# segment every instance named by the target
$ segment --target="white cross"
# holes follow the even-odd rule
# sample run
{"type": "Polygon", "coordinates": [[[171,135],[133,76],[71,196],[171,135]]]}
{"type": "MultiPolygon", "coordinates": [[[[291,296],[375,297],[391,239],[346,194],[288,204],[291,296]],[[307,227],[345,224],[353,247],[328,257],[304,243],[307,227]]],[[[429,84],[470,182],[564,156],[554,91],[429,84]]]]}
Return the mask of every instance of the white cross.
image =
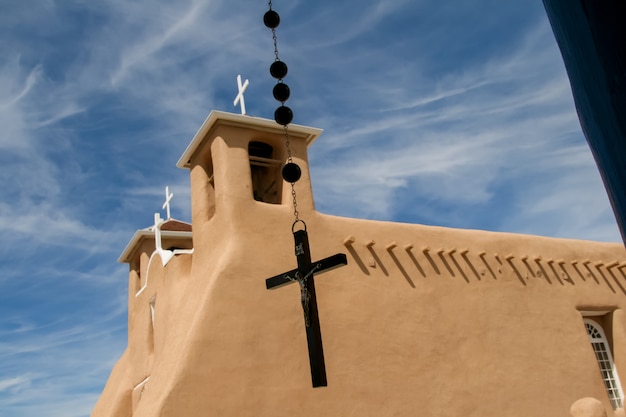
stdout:
{"type": "Polygon", "coordinates": [[[242,86],[241,75],[238,75],[237,78],[238,89],[238,93],[234,101],[234,106],[237,106],[240,102],[241,106],[241,114],[244,115],[246,114],[245,103],[243,94],[246,90],[249,84],[249,80],[247,78],[245,81],[242,86]]]}
{"type": "Polygon", "coordinates": [[[159,254],[161,258],[162,264],[164,266],[171,260],[174,255],[174,252],[170,250],[163,250],[162,246],[162,242],[161,227],[164,222],[160,217],[160,213],[155,213],[154,216],[155,225],[154,223],[155,245],[155,252],[159,254]]]}
{"type": "Polygon", "coordinates": [[[169,188],[170,187],[166,186],[165,191],[166,199],[162,207],[162,209],[166,209],[166,213],[167,215],[166,220],[168,220],[171,218],[170,211],[170,202],[173,196],[173,193],[169,193],[169,188]]]}
{"type": "Polygon", "coordinates": [[[161,251],[162,249],[161,236],[161,232],[160,228],[163,223],[163,219],[160,218],[160,214],[155,212],[154,217],[154,221],[155,245],[157,251],[161,251]]]}

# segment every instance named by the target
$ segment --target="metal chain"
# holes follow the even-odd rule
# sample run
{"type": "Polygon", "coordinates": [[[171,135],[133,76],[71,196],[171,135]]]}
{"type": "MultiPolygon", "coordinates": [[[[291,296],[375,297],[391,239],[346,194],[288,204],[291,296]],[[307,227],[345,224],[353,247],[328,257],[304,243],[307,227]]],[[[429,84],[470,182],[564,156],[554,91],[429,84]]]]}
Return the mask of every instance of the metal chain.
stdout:
{"type": "MultiPolygon", "coordinates": [[[[277,43],[277,38],[276,31],[273,27],[272,31],[272,35],[274,47],[275,61],[279,61],[279,57],[277,43]]],[[[283,81],[278,81],[281,82],[283,81]]]]}
{"type": "MultiPolygon", "coordinates": [[[[276,29],[272,27],[271,32],[272,30],[272,35],[273,43],[274,47],[275,61],[279,61],[279,56],[277,44],[277,40],[276,29]]],[[[272,1],[270,0],[268,2],[270,12],[272,9],[272,1]]]]}
{"type": "MultiPolygon", "coordinates": [[[[291,182],[291,191],[293,207],[294,221],[292,226],[301,221],[299,218],[299,213],[297,209],[297,197],[295,189],[295,183],[291,182]]],[[[288,125],[284,125],[285,146],[287,153],[287,162],[292,164],[293,160],[290,145],[290,140],[288,128],[288,125]]],[[[278,48],[277,41],[276,28],[271,28],[274,49],[275,61],[280,61],[278,48]]],[[[272,0],[268,1],[269,10],[272,11],[272,0]]],[[[282,78],[276,83],[283,83],[282,78]]]]}
{"type": "MultiPolygon", "coordinates": [[[[297,197],[295,189],[295,183],[290,183],[291,187],[291,191],[293,207],[294,220],[294,224],[300,221],[299,217],[299,213],[297,207],[297,197]]],[[[287,152],[288,157],[287,159],[288,163],[292,163],[293,161],[288,130],[288,126],[286,124],[284,127],[285,141],[285,145],[287,152]]]]}

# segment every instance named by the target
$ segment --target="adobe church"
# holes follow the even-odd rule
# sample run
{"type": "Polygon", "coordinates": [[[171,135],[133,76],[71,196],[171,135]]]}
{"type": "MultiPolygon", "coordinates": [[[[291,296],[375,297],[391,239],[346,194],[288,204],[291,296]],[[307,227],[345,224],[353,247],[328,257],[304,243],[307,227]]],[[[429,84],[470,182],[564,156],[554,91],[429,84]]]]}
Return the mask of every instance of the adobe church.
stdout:
{"type": "Polygon", "coordinates": [[[534,417],[570,417],[623,416],[623,394],[619,376],[626,378],[626,255],[624,245],[473,230],[467,230],[336,217],[315,211],[306,151],[321,134],[320,129],[290,124],[291,157],[302,168],[302,177],[295,184],[300,219],[305,221],[313,261],[345,254],[335,268],[313,268],[326,383],[313,389],[308,332],[308,305],[298,282],[268,290],[266,279],[284,274],[299,267],[300,252],[294,251],[292,186],[281,179],[281,167],[287,159],[283,128],[272,120],[215,111],[207,117],[177,164],[190,172],[192,224],[155,216],[154,226],[136,232],[119,259],[129,264],[128,347],[114,368],[91,417],[257,417],[304,416],[534,417]]]}

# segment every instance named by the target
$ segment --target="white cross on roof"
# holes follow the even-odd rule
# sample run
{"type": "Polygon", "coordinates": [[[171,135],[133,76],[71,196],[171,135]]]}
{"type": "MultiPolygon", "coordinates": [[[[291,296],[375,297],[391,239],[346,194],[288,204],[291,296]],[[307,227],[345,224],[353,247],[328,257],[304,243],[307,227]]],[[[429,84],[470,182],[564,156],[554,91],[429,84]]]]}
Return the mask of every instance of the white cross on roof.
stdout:
{"type": "Polygon", "coordinates": [[[241,75],[238,75],[237,78],[238,89],[238,93],[234,101],[234,106],[237,106],[240,102],[241,108],[241,114],[244,115],[246,114],[246,110],[245,106],[244,95],[243,95],[249,85],[249,81],[250,80],[246,79],[242,86],[241,75]]]}
{"type": "Polygon", "coordinates": [[[155,234],[155,246],[157,251],[161,251],[162,249],[161,236],[161,232],[160,228],[163,223],[163,218],[162,220],[159,213],[155,213],[154,216],[154,225],[153,230],[155,234]]]}
{"type": "Polygon", "coordinates": [[[171,218],[170,211],[170,202],[173,196],[173,193],[169,193],[169,188],[170,187],[166,186],[165,191],[166,199],[162,207],[162,209],[166,209],[166,220],[168,220],[171,218]]]}

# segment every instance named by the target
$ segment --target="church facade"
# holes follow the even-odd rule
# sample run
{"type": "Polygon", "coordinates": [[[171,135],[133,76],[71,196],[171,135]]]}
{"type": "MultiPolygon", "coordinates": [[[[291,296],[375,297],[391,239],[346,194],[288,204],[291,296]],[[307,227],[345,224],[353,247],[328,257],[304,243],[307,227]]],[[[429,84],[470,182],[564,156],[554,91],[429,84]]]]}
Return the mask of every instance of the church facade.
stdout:
{"type": "Polygon", "coordinates": [[[312,388],[302,294],[297,283],[267,291],[265,279],[295,268],[291,185],[282,180],[280,170],[286,158],[283,128],[271,120],[214,111],[204,122],[177,164],[190,172],[192,223],[156,218],[154,226],[137,232],[119,259],[129,264],[128,347],[113,369],[91,417],[322,416],[499,416],[570,416],[623,415],[623,392],[618,376],[626,374],[626,252],[622,244],[615,244],[343,218],[323,214],[315,211],[306,151],[322,131],[294,124],[289,127],[292,157],[302,169],[302,178],[296,183],[299,217],[305,221],[313,260],[344,253],[348,264],[314,277],[328,386],[312,388]]]}

